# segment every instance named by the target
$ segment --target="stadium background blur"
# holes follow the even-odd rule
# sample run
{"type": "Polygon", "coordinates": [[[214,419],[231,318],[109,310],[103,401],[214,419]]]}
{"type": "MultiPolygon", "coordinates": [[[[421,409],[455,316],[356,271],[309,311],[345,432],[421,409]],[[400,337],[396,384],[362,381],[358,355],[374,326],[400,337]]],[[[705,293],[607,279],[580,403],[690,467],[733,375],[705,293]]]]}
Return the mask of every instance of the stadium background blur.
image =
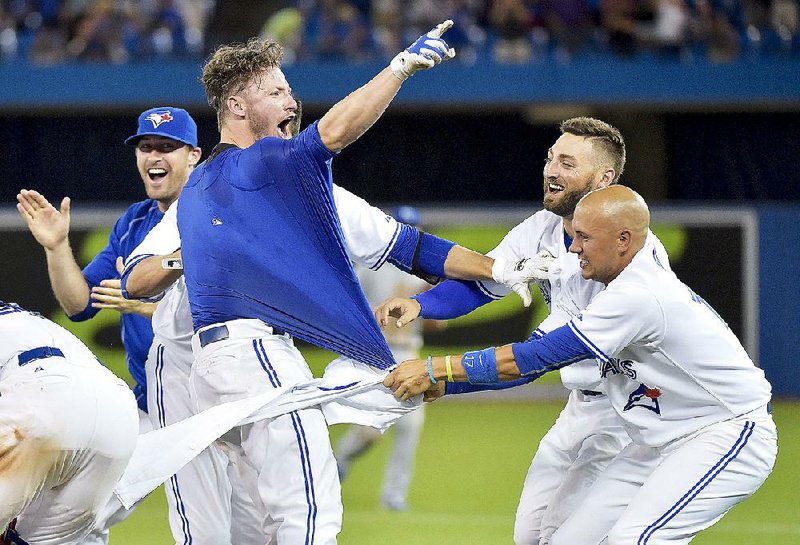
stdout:
{"type": "MultiPolygon", "coordinates": [[[[126,205],[144,198],[130,149],[122,144],[140,110],[160,104],[186,107],[198,121],[201,145],[206,155],[217,140],[216,121],[197,80],[204,57],[218,44],[259,35],[273,37],[286,46],[285,73],[305,105],[305,125],[321,116],[331,104],[361,84],[420,33],[448,17],[457,23],[446,37],[459,53],[453,62],[407,81],[384,119],[333,162],[336,182],[386,209],[400,202],[418,205],[432,230],[480,251],[491,249],[511,226],[540,207],[542,162],[562,118],[591,114],[619,127],[627,139],[629,159],[622,181],[643,194],[653,208],[656,225],[679,275],[718,309],[771,379],[777,397],[774,412],[781,436],[776,472],[756,495],[694,541],[700,544],[799,544],[800,412],[796,340],[800,324],[798,221],[800,217],[800,6],[797,0],[349,0],[0,0],[0,228],[4,263],[0,270],[1,297],[38,311],[73,329],[117,372],[124,376],[116,315],[105,310],[93,321],[70,325],[51,296],[43,253],[12,208],[19,188],[35,188],[55,202],[67,194],[73,199],[72,246],[83,264],[104,245],[109,226],[126,205]]],[[[514,510],[525,472],[536,445],[563,405],[564,391],[554,376],[518,392],[431,405],[406,513],[385,513],[376,508],[385,444],[368,454],[344,484],[345,516],[341,544],[408,543],[511,543],[514,510]]],[[[511,298],[457,321],[453,327],[426,339],[426,351],[439,354],[524,338],[545,310],[540,300],[529,313],[511,298]]],[[[167,522],[160,492],[112,534],[112,544],[168,544],[167,522]]],[[[307,348],[317,371],[332,356],[307,348]]]]}

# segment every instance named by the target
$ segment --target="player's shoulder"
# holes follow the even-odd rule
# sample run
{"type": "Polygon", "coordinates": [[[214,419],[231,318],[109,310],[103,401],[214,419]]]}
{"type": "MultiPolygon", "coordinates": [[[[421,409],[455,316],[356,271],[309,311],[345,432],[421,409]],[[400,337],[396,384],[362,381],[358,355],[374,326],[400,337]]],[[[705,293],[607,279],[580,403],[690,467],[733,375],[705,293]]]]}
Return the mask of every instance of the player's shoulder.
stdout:
{"type": "Polygon", "coordinates": [[[153,199],[146,199],[130,205],[117,221],[117,223],[126,223],[132,220],[145,217],[155,213],[160,213],[157,202],[153,199]]]}

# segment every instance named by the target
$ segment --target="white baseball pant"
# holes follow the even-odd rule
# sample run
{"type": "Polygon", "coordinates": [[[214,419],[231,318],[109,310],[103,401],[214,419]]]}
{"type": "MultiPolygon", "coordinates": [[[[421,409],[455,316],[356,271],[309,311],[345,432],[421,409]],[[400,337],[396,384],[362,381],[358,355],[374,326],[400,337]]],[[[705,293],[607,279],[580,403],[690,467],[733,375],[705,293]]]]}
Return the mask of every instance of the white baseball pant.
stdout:
{"type": "MultiPolygon", "coordinates": [[[[100,512],[108,502],[115,484],[122,474],[136,444],[138,421],[136,403],[128,386],[92,358],[81,359],[53,356],[29,362],[0,383],[0,446],[3,463],[0,472],[0,527],[4,528],[13,518],[17,517],[16,530],[29,545],[73,544],[86,537],[93,527],[100,512]]],[[[17,365],[14,361],[5,365],[17,365]]]]}
{"type": "Polygon", "coordinates": [[[611,463],[575,511],[551,538],[550,545],[673,545],[689,543],[697,533],[711,526],[734,506],[750,496],[761,486],[773,468],[777,452],[777,432],[772,419],[764,409],[709,426],[689,436],[657,449],[631,444],[611,463]]]}
{"type": "Polygon", "coordinates": [[[585,395],[577,390],[572,390],[567,403],[555,423],[540,442],[526,477],[516,515],[514,533],[515,545],[546,545],[550,537],[576,507],[590,487],[611,461],[630,440],[606,395],[593,396],[585,395]]]}
{"type": "MultiPolygon", "coordinates": [[[[265,516],[262,522],[264,534],[276,544],[334,544],[341,527],[342,511],[341,494],[336,465],[331,448],[326,421],[320,407],[295,411],[286,415],[237,426],[222,437],[233,460],[255,477],[249,481],[254,501],[265,516]]],[[[273,389],[302,383],[312,379],[311,370],[287,335],[273,335],[271,327],[257,320],[234,320],[226,322],[227,338],[201,346],[199,332],[191,339],[196,358],[192,367],[190,383],[198,412],[225,402],[249,398],[273,389]]]]}
{"type": "MultiPolygon", "coordinates": [[[[195,545],[263,545],[264,541],[260,523],[261,517],[249,495],[239,486],[231,486],[239,477],[239,472],[229,464],[228,459],[215,444],[205,449],[165,483],[170,528],[176,543],[191,543],[195,545]]],[[[190,417],[194,414],[194,404],[189,392],[189,380],[193,355],[189,345],[180,345],[160,337],[157,333],[145,367],[147,375],[149,415],[154,429],[159,429],[190,417]]]]}

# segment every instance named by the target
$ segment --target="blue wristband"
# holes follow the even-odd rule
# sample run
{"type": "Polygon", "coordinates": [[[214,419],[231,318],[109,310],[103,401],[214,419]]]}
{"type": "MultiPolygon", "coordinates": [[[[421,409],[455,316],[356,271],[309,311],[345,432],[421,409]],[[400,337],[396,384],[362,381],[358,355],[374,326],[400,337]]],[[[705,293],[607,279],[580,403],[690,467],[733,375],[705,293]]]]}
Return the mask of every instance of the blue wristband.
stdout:
{"type": "Polygon", "coordinates": [[[432,384],[436,384],[438,382],[437,381],[434,376],[432,366],[432,356],[428,354],[427,361],[427,368],[429,376],[430,379],[432,384]]]}
{"type": "Polygon", "coordinates": [[[480,351],[467,352],[462,357],[462,365],[467,375],[468,382],[472,384],[491,384],[499,382],[496,365],[495,348],[491,347],[480,351]]]}

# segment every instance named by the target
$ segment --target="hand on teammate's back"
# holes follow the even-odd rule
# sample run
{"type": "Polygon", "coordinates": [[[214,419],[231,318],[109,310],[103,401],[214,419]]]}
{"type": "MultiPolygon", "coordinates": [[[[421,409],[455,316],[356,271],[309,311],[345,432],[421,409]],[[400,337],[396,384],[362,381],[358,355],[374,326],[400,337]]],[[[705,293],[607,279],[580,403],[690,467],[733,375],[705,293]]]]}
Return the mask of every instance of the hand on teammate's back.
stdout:
{"type": "Polygon", "coordinates": [[[70,197],[64,197],[58,210],[42,195],[34,190],[21,189],[17,197],[17,209],[27,225],[37,242],[47,250],[54,250],[60,245],[67,241],[70,223],[70,197]]]}
{"type": "Polygon", "coordinates": [[[443,60],[454,58],[455,50],[449,46],[441,37],[453,24],[453,20],[447,20],[438,25],[428,33],[419,37],[414,43],[394,57],[390,64],[390,68],[397,78],[403,81],[418,71],[432,68],[443,60]]]}

